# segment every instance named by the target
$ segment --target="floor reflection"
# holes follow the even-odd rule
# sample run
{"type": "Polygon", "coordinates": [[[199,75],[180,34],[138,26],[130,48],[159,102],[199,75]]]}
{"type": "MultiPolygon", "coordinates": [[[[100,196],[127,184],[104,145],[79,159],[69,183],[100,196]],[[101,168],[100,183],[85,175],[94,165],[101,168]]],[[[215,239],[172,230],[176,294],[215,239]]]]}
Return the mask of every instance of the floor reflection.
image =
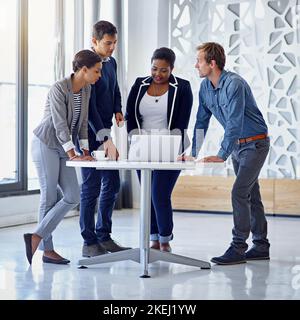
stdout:
{"type": "MultiPolygon", "coordinates": [[[[249,261],[245,264],[230,266],[220,266],[212,265],[212,270],[201,270],[195,267],[186,266],[163,262],[156,262],[149,265],[150,279],[140,279],[141,266],[135,262],[127,261],[90,266],[86,269],[78,269],[77,262],[81,257],[82,240],[79,233],[74,232],[78,227],[78,218],[65,219],[55,233],[55,243],[58,250],[61,254],[71,259],[71,265],[60,265],[46,264],[41,261],[41,252],[36,255],[32,266],[28,268],[28,263],[26,259],[22,234],[28,230],[28,226],[0,229],[0,299],[48,300],[52,299],[63,300],[112,300],[116,299],[135,300],[141,299],[158,300],[176,299],[180,300],[233,299],[279,299],[300,299],[300,265],[299,248],[294,244],[300,242],[300,219],[283,218],[279,219],[269,217],[270,240],[272,247],[270,261],[249,261]]],[[[223,244],[228,242],[228,234],[223,230],[230,230],[232,222],[231,216],[200,215],[184,213],[176,213],[174,217],[176,228],[176,238],[173,245],[175,253],[189,256],[206,261],[222,250],[223,244]],[[212,221],[214,234],[218,234],[218,241],[212,241],[212,221]],[[193,241],[189,241],[192,233],[193,241]]],[[[139,216],[130,212],[114,216],[114,232],[123,245],[136,246],[138,242],[138,224],[139,216]]]]}

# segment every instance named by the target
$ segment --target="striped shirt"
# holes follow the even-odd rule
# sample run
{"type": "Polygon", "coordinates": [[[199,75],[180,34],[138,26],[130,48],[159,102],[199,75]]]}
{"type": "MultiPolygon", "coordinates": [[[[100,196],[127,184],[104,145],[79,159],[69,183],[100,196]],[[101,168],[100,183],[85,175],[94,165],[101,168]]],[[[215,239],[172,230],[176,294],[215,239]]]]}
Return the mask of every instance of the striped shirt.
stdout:
{"type": "Polygon", "coordinates": [[[77,125],[80,117],[81,110],[82,94],[81,89],[79,93],[73,93],[74,101],[74,116],[72,120],[71,130],[72,134],[77,125]]]}

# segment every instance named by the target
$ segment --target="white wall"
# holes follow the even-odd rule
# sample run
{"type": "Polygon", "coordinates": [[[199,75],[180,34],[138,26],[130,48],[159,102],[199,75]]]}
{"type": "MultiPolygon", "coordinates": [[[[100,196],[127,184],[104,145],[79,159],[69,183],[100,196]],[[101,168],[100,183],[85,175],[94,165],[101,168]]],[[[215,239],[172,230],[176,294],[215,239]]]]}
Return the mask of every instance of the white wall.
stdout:
{"type": "MultiPolygon", "coordinates": [[[[38,210],[39,204],[39,200],[40,194],[35,194],[33,195],[29,195],[19,196],[0,198],[0,227],[5,227],[29,223],[35,223],[37,220],[38,210]]],[[[67,216],[71,216],[78,215],[78,210],[74,210],[69,212],[67,216]]]]}
{"type": "MultiPolygon", "coordinates": [[[[226,64],[225,69],[241,74],[248,82],[252,90],[258,105],[263,114],[268,126],[271,139],[271,149],[262,171],[263,175],[270,178],[299,178],[300,144],[300,84],[299,80],[300,68],[300,31],[299,27],[300,21],[299,0],[266,1],[262,0],[225,0],[207,1],[191,0],[189,1],[170,1],[170,23],[171,47],[177,54],[176,70],[185,78],[190,80],[194,93],[194,106],[191,117],[190,126],[194,124],[197,107],[197,93],[199,89],[200,79],[194,68],[196,52],[196,46],[207,41],[213,41],[218,42],[224,46],[226,55],[226,64]]],[[[202,148],[209,154],[213,154],[218,151],[220,140],[224,131],[214,120],[206,137],[207,148],[202,148]]],[[[232,169],[226,169],[229,176],[234,174],[232,169]]]]}
{"type": "MultiPolygon", "coordinates": [[[[136,78],[149,75],[151,66],[150,60],[153,52],[157,47],[158,41],[157,23],[158,19],[158,0],[149,1],[133,0],[128,0],[128,44],[124,44],[128,46],[128,69],[127,80],[128,94],[136,78]]],[[[139,203],[140,189],[138,179],[135,171],[132,171],[133,208],[139,207],[139,203]]]]}

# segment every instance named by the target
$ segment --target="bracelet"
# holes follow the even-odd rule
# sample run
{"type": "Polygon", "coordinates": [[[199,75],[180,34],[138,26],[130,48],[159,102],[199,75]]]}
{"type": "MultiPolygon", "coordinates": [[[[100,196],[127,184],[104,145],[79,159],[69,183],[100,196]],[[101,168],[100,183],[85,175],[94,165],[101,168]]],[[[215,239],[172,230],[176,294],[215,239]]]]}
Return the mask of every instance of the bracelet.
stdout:
{"type": "Polygon", "coordinates": [[[70,161],[76,158],[77,157],[79,156],[76,155],[72,156],[70,159],[69,157],[69,161],[70,161]]]}

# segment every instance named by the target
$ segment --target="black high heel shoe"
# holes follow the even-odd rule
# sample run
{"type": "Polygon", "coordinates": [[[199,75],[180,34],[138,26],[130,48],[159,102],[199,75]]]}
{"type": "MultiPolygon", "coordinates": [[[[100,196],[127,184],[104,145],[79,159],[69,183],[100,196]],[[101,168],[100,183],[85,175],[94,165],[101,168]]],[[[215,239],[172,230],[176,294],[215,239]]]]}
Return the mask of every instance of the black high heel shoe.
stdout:
{"type": "Polygon", "coordinates": [[[33,254],[32,253],[32,235],[34,234],[28,233],[27,233],[23,235],[25,244],[26,252],[26,256],[29,263],[31,266],[33,254]]]}

